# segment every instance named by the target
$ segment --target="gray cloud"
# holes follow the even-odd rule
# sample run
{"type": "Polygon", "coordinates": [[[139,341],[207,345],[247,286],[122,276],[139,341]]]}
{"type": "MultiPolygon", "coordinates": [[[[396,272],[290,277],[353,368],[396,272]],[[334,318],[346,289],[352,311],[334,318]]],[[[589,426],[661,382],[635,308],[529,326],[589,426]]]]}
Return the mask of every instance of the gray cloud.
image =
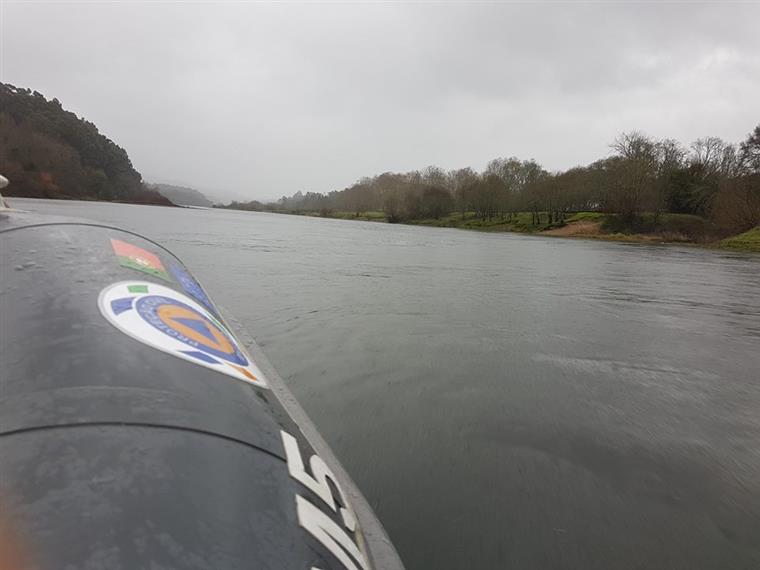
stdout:
{"type": "Polygon", "coordinates": [[[251,198],[270,198],[300,190],[326,191],[344,187],[360,176],[437,164],[445,168],[482,165],[495,156],[534,157],[551,170],[588,162],[608,153],[607,145],[620,130],[635,129],[688,141],[708,134],[739,141],[760,119],[760,4],[392,4],[10,3],[2,3],[1,80],[37,90],[97,124],[102,131],[127,149],[134,163],[147,180],[183,182],[205,190],[222,190],[251,198]]]}

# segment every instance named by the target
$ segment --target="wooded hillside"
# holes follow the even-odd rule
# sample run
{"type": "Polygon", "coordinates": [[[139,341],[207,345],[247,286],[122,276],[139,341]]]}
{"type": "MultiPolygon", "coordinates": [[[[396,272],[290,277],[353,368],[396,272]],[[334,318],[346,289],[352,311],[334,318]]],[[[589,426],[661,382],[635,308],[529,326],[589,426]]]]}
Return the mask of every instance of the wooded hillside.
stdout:
{"type": "Polygon", "coordinates": [[[84,199],[170,205],[170,200],[143,185],[140,173],[135,170],[125,150],[99,132],[95,125],[64,109],[57,99],[48,100],[38,92],[0,83],[0,172],[11,182],[4,192],[10,196],[52,198],[84,199]]]}
{"type": "Polygon", "coordinates": [[[193,188],[160,183],[146,185],[151,189],[155,190],[177,205],[189,206],[212,207],[214,203],[200,192],[193,188]]]}

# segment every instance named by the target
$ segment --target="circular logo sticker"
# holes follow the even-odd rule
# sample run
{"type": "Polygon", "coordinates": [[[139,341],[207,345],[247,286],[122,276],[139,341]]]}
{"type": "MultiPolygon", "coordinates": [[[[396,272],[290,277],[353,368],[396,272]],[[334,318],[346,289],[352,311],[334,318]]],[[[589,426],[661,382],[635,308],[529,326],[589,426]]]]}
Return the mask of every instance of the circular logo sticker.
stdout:
{"type": "Polygon", "coordinates": [[[261,387],[267,386],[264,376],[236,340],[229,330],[204,307],[191,298],[168,287],[154,283],[132,281],[113,284],[105,288],[101,293],[98,300],[99,309],[106,319],[122,332],[147,345],[175,356],[261,387]]]}

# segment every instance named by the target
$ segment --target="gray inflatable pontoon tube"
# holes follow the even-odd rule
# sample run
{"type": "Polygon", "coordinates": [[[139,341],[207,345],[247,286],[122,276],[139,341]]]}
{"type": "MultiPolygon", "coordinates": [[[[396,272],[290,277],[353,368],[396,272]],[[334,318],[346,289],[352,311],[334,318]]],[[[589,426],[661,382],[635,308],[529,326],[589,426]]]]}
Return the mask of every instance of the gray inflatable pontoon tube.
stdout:
{"type": "Polygon", "coordinates": [[[181,261],[159,245],[136,234],[97,224],[46,217],[7,209],[0,212],[0,564],[2,570],[171,569],[226,570],[403,569],[399,557],[367,503],[255,343],[221,313],[181,261]]]}

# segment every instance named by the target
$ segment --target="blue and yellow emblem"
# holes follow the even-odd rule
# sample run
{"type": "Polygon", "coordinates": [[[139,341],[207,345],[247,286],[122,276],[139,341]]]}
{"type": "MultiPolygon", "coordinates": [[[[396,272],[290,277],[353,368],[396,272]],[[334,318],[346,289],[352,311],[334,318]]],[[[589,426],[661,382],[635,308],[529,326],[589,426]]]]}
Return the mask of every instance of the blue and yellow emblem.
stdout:
{"type": "Polygon", "coordinates": [[[148,282],[125,282],[112,285],[102,291],[98,302],[101,313],[118,329],[143,343],[183,359],[260,386],[267,386],[264,376],[241,347],[230,331],[203,306],[193,299],[168,287],[148,282]]]}

